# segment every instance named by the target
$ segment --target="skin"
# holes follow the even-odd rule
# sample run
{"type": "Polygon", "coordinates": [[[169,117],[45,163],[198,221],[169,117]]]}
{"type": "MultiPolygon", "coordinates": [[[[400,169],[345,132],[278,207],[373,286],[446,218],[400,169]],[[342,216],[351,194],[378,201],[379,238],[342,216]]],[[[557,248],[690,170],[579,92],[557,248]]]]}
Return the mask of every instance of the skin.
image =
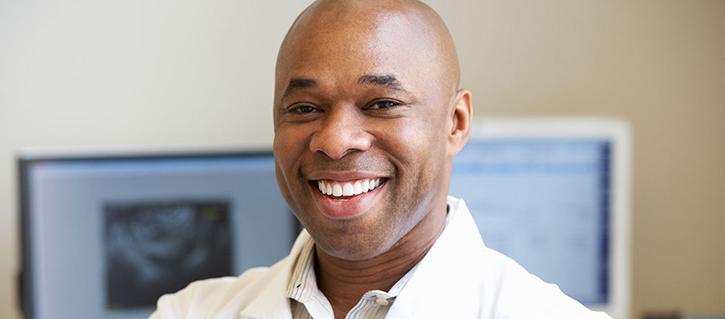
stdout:
{"type": "Polygon", "coordinates": [[[366,291],[378,289],[387,291],[426,254],[444,228],[452,158],[464,145],[469,135],[471,115],[471,93],[458,87],[459,67],[453,42],[442,20],[432,9],[417,1],[316,1],[298,17],[283,42],[277,60],[274,107],[276,175],[281,192],[296,216],[312,236],[316,244],[316,271],[318,286],[331,303],[336,318],[343,318],[366,291]],[[329,198],[319,192],[315,182],[321,180],[346,181],[372,177],[381,178],[383,186],[362,196],[343,200],[329,198]]]}

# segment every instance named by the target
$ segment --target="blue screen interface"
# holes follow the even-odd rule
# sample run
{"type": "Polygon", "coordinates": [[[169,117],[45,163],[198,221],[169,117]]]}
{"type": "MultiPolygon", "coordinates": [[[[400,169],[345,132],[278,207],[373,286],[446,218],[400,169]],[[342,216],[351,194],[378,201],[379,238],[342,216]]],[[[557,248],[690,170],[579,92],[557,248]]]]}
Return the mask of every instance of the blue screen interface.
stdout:
{"type": "Polygon", "coordinates": [[[486,245],[516,260],[530,272],[548,282],[557,284],[567,294],[586,305],[608,303],[609,225],[610,164],[611,143],[604,139],[554,139],[480,138],[470,140],[466,147],[454,159],[453,173],[450,190],[450,195],[464,199],[472,214],[486,245]]]}

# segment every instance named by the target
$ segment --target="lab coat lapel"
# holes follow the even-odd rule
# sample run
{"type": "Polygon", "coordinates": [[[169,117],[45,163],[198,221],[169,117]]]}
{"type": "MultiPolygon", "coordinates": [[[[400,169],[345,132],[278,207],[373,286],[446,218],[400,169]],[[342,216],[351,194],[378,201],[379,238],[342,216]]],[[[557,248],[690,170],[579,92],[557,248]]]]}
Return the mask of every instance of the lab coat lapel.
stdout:
{"type": "Polygon", "coordinates": [[[421,262],[413,275],[393,304],[388,314],[387,318],[477,318],[481,293],[479,284],[475,274],[482,270],[480,259],[476,258],[477,252],[485,248],[479,232],[470,213],[462,200],[453,199],[448,201],[451,205],[449,222],[442,234],[421,262]]]}

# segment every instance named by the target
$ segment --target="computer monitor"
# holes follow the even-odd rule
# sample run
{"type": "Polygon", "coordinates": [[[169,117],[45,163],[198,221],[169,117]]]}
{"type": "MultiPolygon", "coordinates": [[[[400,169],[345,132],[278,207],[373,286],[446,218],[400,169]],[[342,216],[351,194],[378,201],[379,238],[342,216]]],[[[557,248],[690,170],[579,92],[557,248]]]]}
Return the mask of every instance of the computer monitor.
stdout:
{"type": "Polygon", "coordinates": [[[147,318],[154,308],[156,299],[162,294],[179,290],[192,281],[204,278],[237,275],[250,267],[271,265],[287,254],[298,231],[297,223],[280,194],[276,183],[272,153],[268,152],[235,152],[220,154],[164,154],[46,155],[26,155],[19,159],[20,174],[22,253],[21,300],[26,319],[54,319],[147,318]]]}
{"type": "Polygon", "coordinates": [[[616,120],[571,118],[550,118],[546,119],[494,119],[474,122],[470,141],[454,160],[450,194],[464,199],[472,213],[486,245],[511,257],[545,281],[557,284],[566,293],[591,308],[607,312],[614,318],[627,319],[629,299],[629,248],[630,138],[628,125],[616,120]]]}

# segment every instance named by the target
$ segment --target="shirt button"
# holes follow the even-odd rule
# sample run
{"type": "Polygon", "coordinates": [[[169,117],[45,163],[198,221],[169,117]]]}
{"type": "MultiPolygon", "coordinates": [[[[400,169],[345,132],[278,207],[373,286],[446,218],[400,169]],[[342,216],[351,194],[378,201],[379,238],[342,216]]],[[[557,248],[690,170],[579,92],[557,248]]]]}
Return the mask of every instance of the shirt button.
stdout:
{"type": "Polygon", "coordinates": [[[375,299],[375,303],[380,306],[388,306],[390,303],[390,301],[382,297],[378,297],[375,299]]]}

